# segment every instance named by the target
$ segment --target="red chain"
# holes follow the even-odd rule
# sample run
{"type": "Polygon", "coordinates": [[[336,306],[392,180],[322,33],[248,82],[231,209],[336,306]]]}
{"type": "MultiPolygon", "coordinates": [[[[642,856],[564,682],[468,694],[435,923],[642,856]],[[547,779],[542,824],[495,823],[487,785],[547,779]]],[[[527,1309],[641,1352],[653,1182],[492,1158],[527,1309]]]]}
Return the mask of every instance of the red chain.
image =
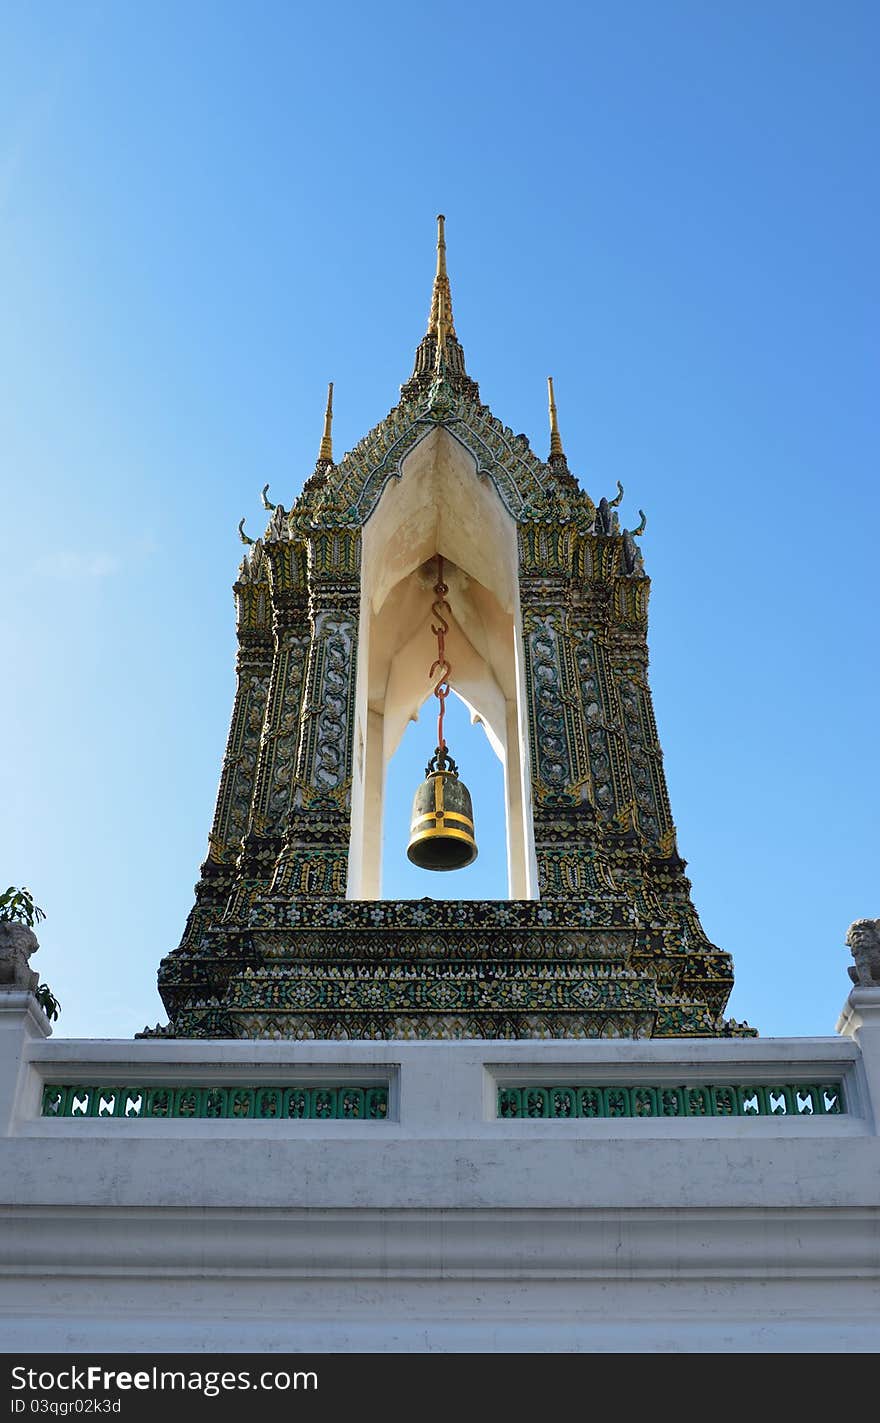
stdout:
{"type": "Polygon", "coordinates": [[[429,676],[433,677],[438,670],[441,674],[434,687],[434,694],[439,702],[438,723],[438,748],[445,751],[446,747],[444,732],[445,703],[450,691],[449,679],[451,674],[451,666],[446,656],[445,647],[445,636],[449,629],[449,623],[443,615],[444,610],[451,615],[451,609],[445,598],[448,588],[443,579],[443,556],[438,554],[438,580],[433,590],[437,595],[437,599],[432,605],[432,611],[437,619],[439,626],[431,624],[431,628],[438,641],[438,654],[430,669],[429,676]]]}

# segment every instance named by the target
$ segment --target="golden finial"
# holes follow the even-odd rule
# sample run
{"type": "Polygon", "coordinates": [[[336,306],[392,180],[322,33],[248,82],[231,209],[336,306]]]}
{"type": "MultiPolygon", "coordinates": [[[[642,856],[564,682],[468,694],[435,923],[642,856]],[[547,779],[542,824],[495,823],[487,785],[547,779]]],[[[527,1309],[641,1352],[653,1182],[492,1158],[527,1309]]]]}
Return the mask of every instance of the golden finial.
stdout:
{"type": "Polygon", "coordinates": [[[332,435],[333,397],[333,382],[329,382],[323,432],[318,457],[319,462],[326,462],[333,463],[332,435]]]}
{"type": "Polygon", "coordinates": [[[548,386],[550,429],[550,457],[559,456],[565,457],[557,420],[557,410],[554,397],[553,378],[547,377],[548,386]]]}
{"type": "Polygon", "coordinates": [[[437,270],[436,275],[439,277],[447,277],[446,262],[445,217],[443,214],[437,214],[438,229],[437,246],[437,270]]]}
{"type": "Polygon", "coordinates": [[[433,288],[428,330],[429,335],[439,335],[440,306],[441,292],[444,299],[444,336],[455,336],[452,308],[451,291],[446,264],[445,216],[440,213],[437,217],[438,228],[437,245],[437,265],[433,288]]]}

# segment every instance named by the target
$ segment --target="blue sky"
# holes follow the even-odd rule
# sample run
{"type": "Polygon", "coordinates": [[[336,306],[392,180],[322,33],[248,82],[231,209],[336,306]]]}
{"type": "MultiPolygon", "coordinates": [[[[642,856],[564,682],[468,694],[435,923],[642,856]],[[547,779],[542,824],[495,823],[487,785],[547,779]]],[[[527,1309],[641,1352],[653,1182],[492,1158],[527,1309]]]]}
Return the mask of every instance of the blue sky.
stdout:
{"type": "MultiPolygon", "coordinates": [[[[648,511],[644,553],[651,578],[651,679],[679,843],[708,936],[735,956],[736,986],[728,1010],[769,1036],[831,1033],[848,988],[844,934],[852,918],[878,914],[877,377],[877,6],[867,3],[645,3],[444,5],[251,3],[46,4],[0,4],[0,647],[0,881],[29,885],[48,914],[35,964],[63,1002],[62,1035],[122,1038],[165,1017],[154,986],[159,958],[178,942],[206,842],[234,687],[233,581],[241,551],[235,525],[261,530],[260,487],[289,504],[315,463],[326,380],[335,380],[336,452],[350,448],[394,404],[427,319],[436,212],[445,211],[456,327],[492,411],[547,453],[545,375],[553,373],[568,461],[595,498],[623,482],[629,526],[648,511]]],[[[454,747],[475,797],[481,858],[447,893],[504,895],[490,853],[498,814],[484,752],[461,730],[454,747]]],[[[412,791],[431,736],[423,718],[392,768],[389,856],[402,862],[412,791]]]]}

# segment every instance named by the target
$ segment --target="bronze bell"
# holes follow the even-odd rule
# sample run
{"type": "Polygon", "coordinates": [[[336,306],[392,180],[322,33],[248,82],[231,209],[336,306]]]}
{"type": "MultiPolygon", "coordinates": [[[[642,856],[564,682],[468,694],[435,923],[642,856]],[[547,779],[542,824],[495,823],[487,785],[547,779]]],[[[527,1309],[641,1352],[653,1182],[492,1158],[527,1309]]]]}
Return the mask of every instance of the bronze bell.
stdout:
{"type": "Polygon", "coordinates": [[[414,798],[410,838],[407,850],[408,859],[419,868],[435,871],[448,871],[466,867],[477,858],[478,851],[474,836],[473,812],[470,794],[458,775],[458,768],[442,744],[426,767],[426,779],[419,787],[414,798]]]}

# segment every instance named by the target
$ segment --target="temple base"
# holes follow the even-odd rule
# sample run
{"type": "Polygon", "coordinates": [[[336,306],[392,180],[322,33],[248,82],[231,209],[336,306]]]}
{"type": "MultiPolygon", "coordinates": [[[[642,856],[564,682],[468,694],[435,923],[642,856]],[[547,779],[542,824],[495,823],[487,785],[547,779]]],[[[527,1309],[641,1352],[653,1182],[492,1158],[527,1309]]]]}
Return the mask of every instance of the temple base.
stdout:
{"type": "Polygon", "coordinates": [[[0,1125],[5,1250],[0,1305],[6,1347],[14,1351],[572,1351],[875,1351],[880,1321],[879,1207],[875,1204],[880,1165],[877,991],[852,995],[846,1020],[856,1037],[628,1042],[290,1043],[43,1040],[25,1011],[2,1038],[1,1079],[15,1084],[0,1125]]]}

